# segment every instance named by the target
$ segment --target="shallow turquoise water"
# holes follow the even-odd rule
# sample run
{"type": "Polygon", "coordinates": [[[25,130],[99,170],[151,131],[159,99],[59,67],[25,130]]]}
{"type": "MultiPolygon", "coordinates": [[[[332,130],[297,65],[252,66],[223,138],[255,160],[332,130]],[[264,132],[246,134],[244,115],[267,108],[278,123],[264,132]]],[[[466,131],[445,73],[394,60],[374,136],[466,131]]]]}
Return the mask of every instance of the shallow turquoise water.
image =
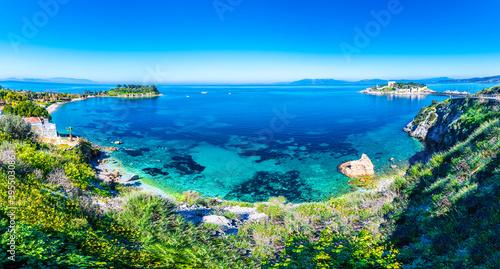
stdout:
{"type": "Polygon", "coordinates": [[[356,93],[364,88],[359,86],[334,86],[330,87],[159,87],[164,96],[148,99],[104,98],[94,98],[61,106],[53,115],[53,120],[62,134],[68,126],[73,126],[73,132],[103,146],[111,146],[113,141],[119,140],[123,142],[112,155],[142,177],[149,177],[156,186],[172,191],[196,190],[206,195],[246,201],[263,201],[272,196],[282,195],[294,202],[323,200],[335,195],[350,191],[349,179],[338,172],[336,168],[341,162],[357,159],[364,153],[370,157],[378,174],[389,169],[389,159],[393,156],[401,166],[423,146],[401,130],[422,107],[430,104],[434,98],[443,101],[443,97],[429,96],[396,97],[367,95],[356,93]]]}

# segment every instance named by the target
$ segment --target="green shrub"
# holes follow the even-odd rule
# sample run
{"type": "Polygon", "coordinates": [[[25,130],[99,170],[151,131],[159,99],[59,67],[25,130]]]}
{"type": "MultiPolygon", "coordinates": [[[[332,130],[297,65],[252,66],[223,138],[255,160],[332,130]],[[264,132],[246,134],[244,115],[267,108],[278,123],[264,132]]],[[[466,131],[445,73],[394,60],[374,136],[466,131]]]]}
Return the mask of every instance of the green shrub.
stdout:
{"type": "Polygon", "coordinates": [[[7,137],[14,139],[22,140],[33,135],[30,124],[25,122],[20,116],[14,115],[6,115],[0,119],[0,132],[4,134],[7,137]]]}
{"type": "Polygon", "coordinates": [[[50,120],[51,116],[48,112],[46,108],[35,105],[36,104],[31,101],[22,101],[16,104],[12,109],[9,105],[6,111],[4,107],[4,113],[7,114],[11,114],[18,115],[24,117],[42,117],[46,118],[50,120]]]}
{"type": "Polygon", "coordinates": [[[292,237],[287,240],[282,256],[278,259],[274,260],[262,260],[262,268],[294,268],[299,269],[308,268],[400,268],[401,264],[395,259],[398,252],[389,245],[384,245],[380,240],[379,236],[375,235],[367,230],[362,230],[358,233],[350,234],[335,232],[327,228],[322,233],[320,239],[316,242],[311,242],[306,238],[299,236],[292,237]]]}
{"type": "Polygon", "coordinates": [[[186,202],[189,205],[197,204],[202,199],[202,195],[199,193],[195,191],[191,191],[189,190],[184,192],[183,192],[181,197],[178,199],[182,202],[186,202]]]}
{"type": "Polygon", "coordinates": [[[21,160],[29,164],[34,168],[41,170],[45,175],[49,172],[56,163],[56,161],[53,157],[48,154],[36,149],[36,146],[32,144],[25,144],[16,148],[16,156],[21,160]]]}
{"type": "Polygon", "coordinates": [[[73,163],[69,162],[64,164],[64,169],[71,182],[75,184],[75,186],[83,190],[87,190],[91,185],[90,181],[95,179],[95,175],[93,170],[88,164],[84,163],[73,163]]]}
{"type": "Polygon", "coordinates": [[[285,212],[284,207],[280,204],[259,204],[257,208],[257,211],[261,213],[264,213],[273,218],[278,218],[282,217],[285,212]]]}

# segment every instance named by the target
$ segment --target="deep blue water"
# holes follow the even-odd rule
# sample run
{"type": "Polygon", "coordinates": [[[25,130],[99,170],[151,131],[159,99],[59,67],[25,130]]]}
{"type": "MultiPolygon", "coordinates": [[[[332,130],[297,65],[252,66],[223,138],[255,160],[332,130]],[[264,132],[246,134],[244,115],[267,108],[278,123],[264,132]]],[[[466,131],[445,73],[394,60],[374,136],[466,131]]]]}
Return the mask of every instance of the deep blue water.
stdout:
{"type": "MultiPolygon", "coordinates": [[[[443,101],[444,97],[430,96],[393,97],[389,96],[375,96],[356,93],[367,86],[295,87],[259,87],[189,86],[179,87],[161,86],[160,90],[165,96],[147,99],[107,98],[95,98],[63,105],[53,115],[53,121],[62,134],[68,126],[73,126],[73,132],[103,146],[114,146],[113,142],[118,140],[124,142],[111,155],[143,178],[148,178],[154,185],[170,192],[198,191],[206,195],[246,201],[263,201],[272,196],[283,195],[293,202],[323,200],[349,191],[348,178],[337,172],[337,166],[344,161],[359,159],[362,153],[367,154],[375,165],[376,174],[389,170],[389,159],[393,157],[398,165],[404,165],[410,157],[422,149],[421,143],[401,130],[418,112],[423,106],[429,105],[435,99],[443,101]]],[[[440,91],[450,90],[475,91],[492,85],[474,85],[474,89],[468,84],[441,84],[428,87],[440,91]]],[[[75,87],[74,91],[99,90],[94,84],[75,87]]]]}

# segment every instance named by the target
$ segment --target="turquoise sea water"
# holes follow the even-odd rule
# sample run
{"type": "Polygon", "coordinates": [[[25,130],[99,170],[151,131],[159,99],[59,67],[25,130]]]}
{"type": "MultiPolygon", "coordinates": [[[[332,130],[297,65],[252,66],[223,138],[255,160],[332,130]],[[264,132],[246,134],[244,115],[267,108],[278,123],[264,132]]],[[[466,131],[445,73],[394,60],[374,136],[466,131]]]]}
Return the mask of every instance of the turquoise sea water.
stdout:
{"type": "MultiPolygon", "coordinates": [[[[367,86],[291,87],[169,86],[161,86],[160,90],[165,96],[145,99],[113,98],[95,98],[63,105],[52,115],[60,133],[66,133],[66,127],[73,126],[73,132],[103,146],[114,146],[113,142],[118,140],[124,142],[111,155],[141,177],[146,178],[156,186],[168,191],[196,190],[206,195],[245,201],[263,201],[272,196],[283,195],[293,202],[322,200],[352,190],[347,183],[349,179],[337,171],[337,166],[344,161],[359,159],[362,153],[367,154],[375,165],[376,174],[389,169],[389,158],[395,158],[397,164],[402,165],[423,147],[420,142],[408,136],[402,129],[422,107],[430,104],[434,99],[441,100],[445,98],[434,96],[375,96],[356,93],[367,86]]],[[[472,90],[470,84],[443,84],[428,86],[439,91],[452,90],[472,90]]],[[[76,92],[87,90],[106,90],[92,85],[64,86],[58,85],[50,88],[67,92],[69,86],[76,92]]],[[[475,84],[474,91],[490,86],[475,84]]]]}
{"type": "Polygon", "coordinates": [[[150,178],[156,186],[172,191],[196,190],[206,195],[246,201],[263,201],[272,196],[283,195],[293,202],[321,200],[350,190],[348,178],[337,172],[337,166],[344,161],[358,159],[365,152],[372,160],[379,174],[390,167],[389,158],[394,157],[401,165],[422,148],[420,142],[409,137],[401,130],[414,116],[422,106],[429,105],[435,97],[394,97],[365,95],[357,93],[360,87],[161,87],[164,96],[148,99],[94,98],[61,106],[52,116],[60,132],[65,132],[67,126],[73,126],[73,132],[103,146],[111,146],[117,140],[124,142],[112,156],[141,176],[150,178]]]}

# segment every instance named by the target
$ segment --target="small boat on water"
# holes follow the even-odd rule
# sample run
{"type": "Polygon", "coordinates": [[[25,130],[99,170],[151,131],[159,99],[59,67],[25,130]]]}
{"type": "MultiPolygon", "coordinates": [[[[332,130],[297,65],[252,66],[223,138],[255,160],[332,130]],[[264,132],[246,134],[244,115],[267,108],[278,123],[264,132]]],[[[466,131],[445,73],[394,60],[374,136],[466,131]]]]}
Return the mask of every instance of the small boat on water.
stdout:
{"type": "Polygon", "coordinates": [[[209,92],[202,91],[201,93],[203,94],[207,94],[209,92]]]}

